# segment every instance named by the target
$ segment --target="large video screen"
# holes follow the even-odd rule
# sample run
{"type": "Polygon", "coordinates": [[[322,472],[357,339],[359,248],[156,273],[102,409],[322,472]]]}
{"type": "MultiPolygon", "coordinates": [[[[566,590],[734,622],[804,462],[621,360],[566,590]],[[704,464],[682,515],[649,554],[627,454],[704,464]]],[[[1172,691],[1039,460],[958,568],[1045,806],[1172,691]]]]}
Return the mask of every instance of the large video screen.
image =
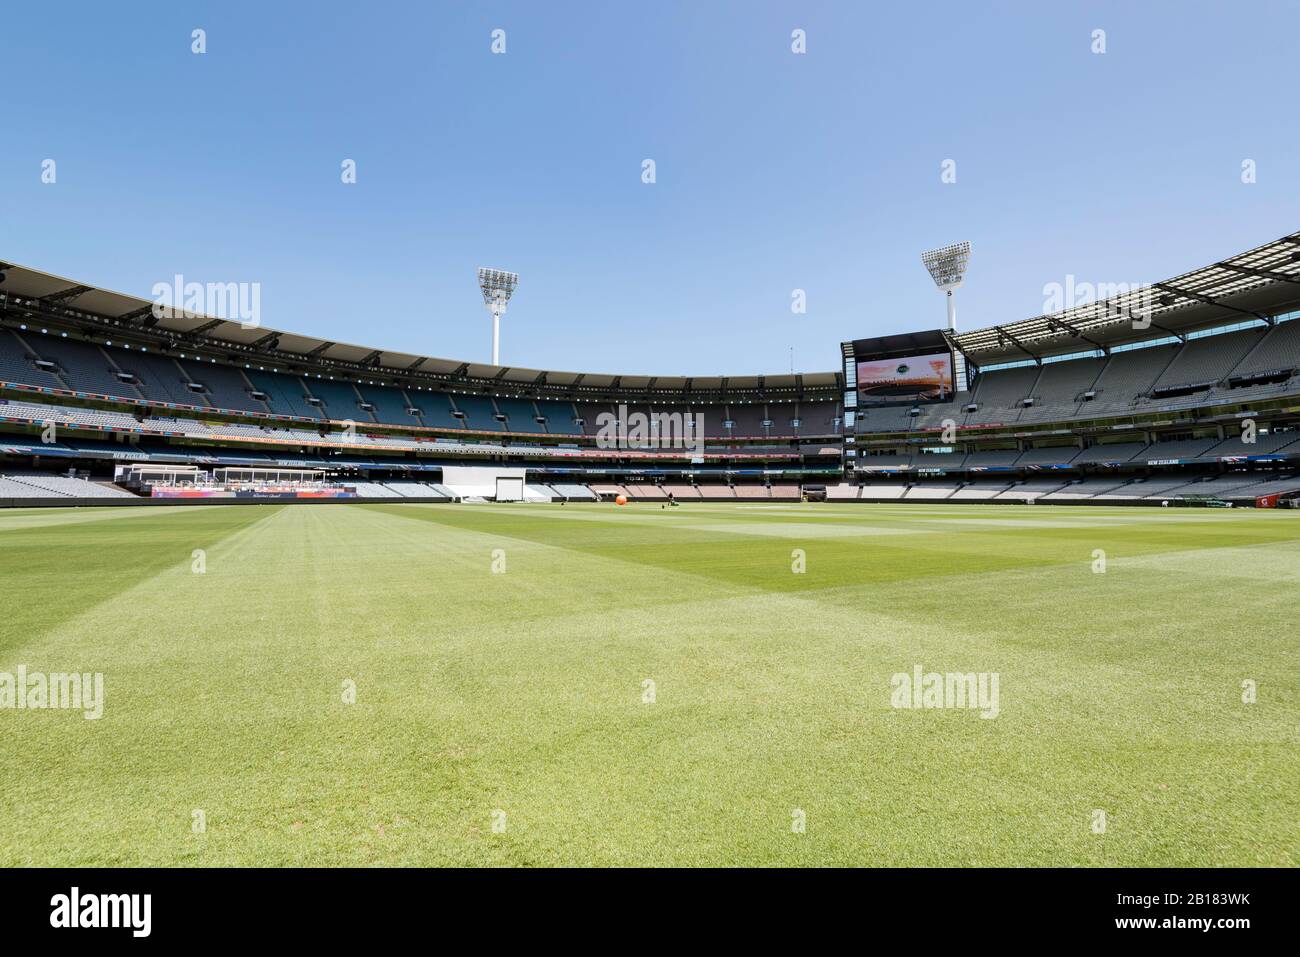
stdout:
{"type": "Polygon", "coordinates": [[[899,403],[937,401],[949,398],[954,390],[953,356],[947,351],[905,357],[883,359],[858,357],[856,363],[856,377],[859,406],[899,403]]]}

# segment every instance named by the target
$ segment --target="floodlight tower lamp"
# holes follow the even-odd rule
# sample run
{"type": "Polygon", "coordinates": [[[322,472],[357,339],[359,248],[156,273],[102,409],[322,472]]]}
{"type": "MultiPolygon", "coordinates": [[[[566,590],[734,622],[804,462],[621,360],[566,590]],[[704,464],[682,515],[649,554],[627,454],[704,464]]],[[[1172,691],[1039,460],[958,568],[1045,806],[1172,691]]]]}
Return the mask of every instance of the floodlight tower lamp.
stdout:
{"type": "Polygon", "coordinates": [[[946,294],[949,331],[956,332],[956,313],[953,292],[962,285],[969,260],[972,245],[968,242],[965,241],[923,252],[921,258],[937,287],[946,294]]]}
{"type": "Polygon", "coordinates": [[[493,317],[492,364],[499,365],[500,318],[505,311],[509,300],[518,283],[519,278],[517,274],[494,268],[479,267],[477,271],[478,282],[486,304],[493,317]]]}

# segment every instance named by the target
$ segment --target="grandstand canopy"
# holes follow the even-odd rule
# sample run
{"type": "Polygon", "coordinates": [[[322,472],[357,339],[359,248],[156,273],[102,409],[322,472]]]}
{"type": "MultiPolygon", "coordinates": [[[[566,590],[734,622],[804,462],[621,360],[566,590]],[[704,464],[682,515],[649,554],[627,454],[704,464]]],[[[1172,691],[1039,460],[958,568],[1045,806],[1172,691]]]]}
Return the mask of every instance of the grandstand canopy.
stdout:
{"type": "Polygon", "coordinates": [[[1300,306],[1300,231],[1216,263],[1170,279],[1059,312],[954,335],[955,343],[974,363],[981,366],[1031,358],[1042,358],[1097,348],[1108,349],[1129,343],[1172,335],[1183,336],[1198,329],[1251,319],[1265,319],[1300,306]],[[1135,328],[1135,318],[1141,325],[1149,321],[1149,327],[1135,328]]]}
{"type": "MultiPolygon", "coordinates": [[[[694,377],[604,374],[531,369],[425,356],[333,341],[261,326],[250,328],[223,318],[172,310],[155,317],[152,301],[87,285],[26,267],[0,262],[6,280],[0,287],[0,302],[11,315],[30,307],[69,321],[102,324],[103,319],[121,330],[166,334],[195,349],[232,349],[273,362],[309,366],[324,360],[375,371],[375,375],[429,375],[500,383],[507,388],[538,386],[598,390],[711,392],[836,389],[840,378],[839,370],[798,374],[694,377]]],[[[953,341],[977,366],[1114,346],[1253,317],[1264,319],[1291,308],[1300,308],[1300,236],[1298,232],[1220,262],[1147,287],[1057,313],[953,335],[953,341]],[[1133,316],[1150,319],[1150,328],[1134,329],[1133,316]]],[[[905,335],[880,337],[879,341],[907,339],[905,335]]]]}
{"type": "Polygon", "coordinates": [[[197,349],[230,347],[264,356],[267,360],[308,366],[321,359],[373,368],[376,374],[428,374],[494,381],[513,387],[536,385],[582,387],[588,389],[694,391],[734,391],[821,388],[831,390],[838,388],[839,371],[794,374],[729,376],[655,376],[543,370],[433,357],[358,345],[276,330],[265,326],[247,327],[235,320],[169,309],[155,316],[151,300],[80,284],[68,279],[26,267],[0,262],[7,279],[0,287],[0,300],[15,296],[38,301],[39,306],[63,311],[71,319],[108,319],[124,329],[169,334],[197,349]]]}

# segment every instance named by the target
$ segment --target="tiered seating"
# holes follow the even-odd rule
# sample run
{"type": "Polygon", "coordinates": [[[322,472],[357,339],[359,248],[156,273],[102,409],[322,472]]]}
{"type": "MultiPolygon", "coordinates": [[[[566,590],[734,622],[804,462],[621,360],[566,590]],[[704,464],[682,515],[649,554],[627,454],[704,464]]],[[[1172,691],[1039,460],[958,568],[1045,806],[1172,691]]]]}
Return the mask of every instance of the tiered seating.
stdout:
{"type": "Polygon", "coordinates": [[[1070,445],[1033,448],[1025,450],[1016,461],[1016,465],[1044,465],[1065,464],[1071,462],[1080,451],[1076,446],[1070,445]]]}
{"type": "Polygon", "coordinates": [[[1267,434],[1256,434],[1254,443],[1244,443],[1239,435],[1225,439],[1208,449],[1205,454],[1213,457],[1266,455],[1285,450],[1292,451],[1300,448],[1300,432],[1271,432],[1267,434]]]}
{"type": "Polygon", "coordinates": [[[985,373],[978,378],[972,401],[978,406],[978,411],[966,414],[965,425],[1016,421],[1022,408],[1021,400],[1030,395],[1039,376],[1039,368],[1035,366],[1025,366],[985,373]]]}
{"type": "Polygon", "coordinates": [[[582,431],[575,421],[578,415],[576,408],[572,402],[546,401],[539,400],[535,403],[540,414],[546,419],[545,430],[548,434],[579,435],[582,431]]]}
{"type": "Polygon", "coordinates": [[[550,502],[558,500],[561,496],[545,485],[536,483],[529,483],[524,486],[523,493],[524,502],[550,502]]]}
{"type": "Polygon", "coordinates": [[[1039,498],[1061,489],[1065,483],[1061,481],[1028,481],[1013,486],[998,495],[998,499],[1008,499],[1026,501],[1039,498]]]}
{"type": "Polygon", "coordinates": [[[702,498],[700,491],[694,485],[680,484],[666,484],[661,487],[665,494],[670,494],[675,498],[681,500],[698,500],[702,498]]]}
{"type": "Polygon", "coordinates": [[[570,501],[595,501],[597,497],[596,493],[586,486],[572,483],[552,483],[552,487],[557,494],[570,501]]]}
{"type": "Polygon", "coordinates": [[[132,416],[119,412],[13,401],[0,401],[0,415],[29,418],[38,422],[53,421],[57,424],[72,425],[80,424],[100,427],[119,428],[134,428],[140,425],[132,416]]]}
{"type": "Polygon", "coordinates": [[[796,483],[774,482],[769,486],[770,496],[773,499],[790,500],[798,500],[802,497],[800,485],[796,483]]]}
{"type": "Polygon", "coordinates": [[[827,486],[827,501],[835,501],[858,500],[860,490],[858,486],[844,483],[833,486],[827,486]]]}
{"type": "Polygon", "coordinates": [[[434,407],[438,404],[449,413],[450,406],[444,397],[438,395],[436,403],[424,401],[425,393],[417,392],[410,396],[401,390],[386,387],[357,384],[354,390],[360,395],[361,400],[373,406],[375,419],[380,422],[403,425],[419,425],[425,422],[423,415],[419,417],[408,413],[407,409],[412,407],[419,408],[427,414],[434,415],[434,407]]]}
{"type": "Polygon", "coordinates": [[[6,487],[14,490],[11,497],[56,497],[81,498],[136,498],[133,494],[117,487],[104,485],[79,478],[38,473],[8,473],[3,477],[7,480],[6,487]],[[27,489],[25,493],[19,489],[27,489]]]}
{"type": "Polygon", "coordinates": [[[1163,386],[1189,385],[1204,382],[1217,382],[1225,377],[1264,337],[1264,329],[1253,328],[1189,340],[1169,365],[1153,384],[1152,388],[1157,389],[1163,386]]]}
{"type": "MultiPolygon", "coordinates": [[[[112,348],[107,357],[122,371],[133,374],[136,379],[132,384],[142,397],[152,401],[193,405],[204,405],[203,397],[186,388],[187,377],[172,358],[142,351],[112,348]]],[[[117,390],[120,395],[123,386],[117,390]]]]}
{"type": "Polygon", "coordinates": [[[860,498],[865,500],[878,499],[901,499],[909,487],[902,484],[890,484],[870,483],[862,486],[860,490],[860,498]]]}
{"type": "Polygon", "coordinates": [[[954,484],[925,484],[923,485],[914,485],[908,489],[903,497],[907,500],[939,500],[949,498],[959,487],[954,484]]]}
{"type": "Polygon", "coordinates": [[[9,381],[46,388],[65,389],[69,387],[56,374],[39,368],[34,365],[34,360],[42,357],[33,349],[28,347],[16,333],[0,328],[0,380],[9,381]]]}
{"type": "MultiPolygon", "coordinates": [[[[312,407],[317,410],[315,414],[334,420],[351,420],[359,422],[373,422],[377,420],[373,415],[360,407],[361,399],[353,385],[326,379],[308,378],[303,380],[306,387],[312,396],[322,401],[322,405],[312,407]]],[[[406,416],[397,422],[408,424],[413,421],[410,416],[406,416]]]]}
{"type": "Polygon", "coordinates": [[[325,418],[324,410],[318,410],[305,402],[305,391],[301,382],[293,377],[256,370],[249,370],[245,373],[255,389],[268,395],[268,402],[273,413],[311,418],[325,418]]]}
{"type": "Polygon", "coordinates": [[[739,484],[734,487],[735,494],[738,499],[767,499],[771,497],[768,488],[762,485],[739,484]]]}
{"type": "Polygon", "coordinates": [[[1075,481],[1054,492],[1047,493],[1044,498],[1050,500],[1085,500],[1101,493],[1111,492],[1127,483],[1122,480],[1111,478],[1091,478],[1080,481],[1075,481]]]}
{"type": "Polygon", "coordinates": [[[530,400],[503,398],[499,397],[495,399],[498,410],[508,418],[504,427],[507,431],[519,433],[541,433],[545,430],[536,420],[537,414],[530,400]]]}
{"type": "Polygon", "coordinates": [[[402,497],[417,498],[444,497],[434,487],[427,483],[415,481],[399,480],[387,480],[382,483],[378,483],[402,497]]]}
{"type": "Polygon", "coordinates": [[[578,416],[585,421],[582,427],[583,434],[594,436],[600,431],[599,423],[601,415],[605,413],[616,414],[616,410],[611,403],[575,403],[575,408],[578,416]]]}
{"type": "Polygon", "coordinates": [[[383,484],[359,481],[354,482],[350,480],[345,484],[355,485],[358,497],[383,498],[389,498],[398,499],[403,498],[403,494],[390,488],[383,484]]]}
{"type": "Polygon", "coordinates": [[[781,414],[772,416],[779,426],[777,430],[779,434],[794,434],[814,436],[837,435],[840,431],[840,409],[838,401],[811,402],[803,401],[793,407],[783,404],[774,408],[779,409],[781,414]],[[794,415],[800,419],[800,426],[796,429],[789,426],[789,420],[794,415]]]}
{"type": "Polygon", "coordinates": [[[74,390],[109,395],[117,395],[128,388],[112,375],[107,357],[95,345],[50,335],[40,335],[29,332],[25,334],[26,341],[40,354],[41,358],[54,362],[60,368],[60,377],[74,390]]]}
{"type": "Polygon", "coordinates": [[[667,499],[666,494],[660,486],[647,483],[629,483],[626,487],[629,498],[650,500],[651,499],[667,499]]]}
{"type": "Polygon", "coordinates": [[[452,399],[456,408],[465,415],[461,422],[466,429],[481,431],[503,431],[505,426],[495,418],[495,411],[490,398],[486,397],[463,395],[455,395],[452,399]]]}
{"type": "Polygon", "coordinates": [[[1164,371],[1182,346],[1175,344],[1126,351],[1112,355],[1094,387],[1099,394],[1093,400],[1080,404],[1079,415],[1090,416],[1131,411],[1136,404],[1136,397],[1149,391],[1156,378],[1164,371]]]}
{"type": "MultiPolygon", "coordinates": [[[[766,404],[727,404],[724,421],[728,419],[734,423],[730,430],[721,427],[723,423],[715,423],[719,431],[715,434],[742,437],[766,437],[767,431],[761,424],[767,417],[766,404]]],[[[706,416],[706,434],[710,434],[710,429],[713,425],[706,416]]]]}
{"type": "MultiPolygon", "coordinates": [[[[248,410],[260,412],[270,411],[266,404],[252,398],[249,393],[250,385],[238,369],[215,363],[205,363],[188,360],[177,360],[178,365],[191,381],[205,386],[204,393],[192,394],[191,404],[236,410],[248,410]]],[[[120,394],[115,390],[108,394],[120,394]]]]}
{"type": "Polygon", "coordinates": [[[1300,475],[1290,475],[1254,484],[1247,485],[1238,489],[1235,494],[1243,494],[1252,497],[1263,495],[1284,494],[1300,491],[1300,475]]]}
{"type": "Polygon", "coordinates": [[[1015,463],[1021,453],[1015,449],[1007,450],[985,450],[971,452],[964,463],[966,468],[1009,466],[1015,463]]]}
{"type": "Polygon", "coordinates": [[[968,456],[963,452],[935,453],[918,452],[912,459],[912,465],[919,469],[958,469],[967,463],[968,456]]]}
{"type": "MultiPolygon", "coordinates": [[[[874,455],[860,453],[858,464],[863,467],[881,467],[904,468],[912,464],[913,456],[907,455],[885,454],[874,455]]],[[[931,455],[916,455],[917,460],[922,460],[919,464],[928,464],[931,455]]]]}
{"type": "Polygon", "coordinates": [[[1209,449],[1218,443],[1217,439],[1194,439],[1181,441],[1159,442],[1148,445],[1140,452],[1134,455],[1130,460],[1136,462],[1149,462],[1179,459],[1195,459],[1205,456],[1209,449]]]}
{"type": "Polygon", "coordinates": [[[1094,464],[1106,462],[1125,462],[1145,449],[1145,443],[1112,443],[1108,444],[1098,444],[1083,450],[1072,460],[1074,465],[1094,464]]]}
{"type": "MultiPolygon", "coordinates": [[[[952,500],[991,500],[1007,489],[1011,483],[1007,481],[978,481],[965,484],[950,495],[952,500]]],[[[908,498],[919,498],[923,496],[915,494],[916,488],[909,491],[908,498]]],[[[936,494],[930,497],[950,497],[936,494]]],[[[951,491],[950,485],[947,490],[951,491]]]]}
{"type": "Polygon", "coordinates": [[[1033,406],[1023,408],[1018,421],[1035,422],[1068,419],[1074,416],[1079,407],[1081,395],[1094,385],[1106,364],[1106,358],[1085,358],[1044,364],[1040,378],[1033,390],[1036,401],[1033,406]]]}
{"type": "MultiPolygon", "coordinates": [[[[919,426],[919,419],[914,420],[910,413],[911,406],[905,405],[857,407],[854,428],[857,433],[865,433],[907,431],[919,426]]],[[[932,411],[931,407],[926,407],[927,411],[932,411]]]]}

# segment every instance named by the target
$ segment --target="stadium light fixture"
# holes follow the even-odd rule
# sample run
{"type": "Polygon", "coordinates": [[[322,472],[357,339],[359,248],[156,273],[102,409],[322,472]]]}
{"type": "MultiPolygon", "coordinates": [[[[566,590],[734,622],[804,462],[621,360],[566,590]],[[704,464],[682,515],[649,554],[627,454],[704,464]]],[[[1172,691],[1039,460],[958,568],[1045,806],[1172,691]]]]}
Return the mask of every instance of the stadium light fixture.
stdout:
{"type": "Polygon", "coordinates": [[[517,274],[493,268],[479,267],[477,271],[478,282],[483,294],[484,301],[493,316],[492,365],[499,365],[499,341],[500,317],[505,311],[509,300],[518,283],[519,278],[517,274]]]}
{"type": "Polygon", "coordinates": [[[956,331],[956,312],[953,291],[961,286],[969,260],[972,245],[965,241],[923,252],[921,258],[937,287],[946,294],[948,317],[948,327],[950,331],[956,331]]]}

